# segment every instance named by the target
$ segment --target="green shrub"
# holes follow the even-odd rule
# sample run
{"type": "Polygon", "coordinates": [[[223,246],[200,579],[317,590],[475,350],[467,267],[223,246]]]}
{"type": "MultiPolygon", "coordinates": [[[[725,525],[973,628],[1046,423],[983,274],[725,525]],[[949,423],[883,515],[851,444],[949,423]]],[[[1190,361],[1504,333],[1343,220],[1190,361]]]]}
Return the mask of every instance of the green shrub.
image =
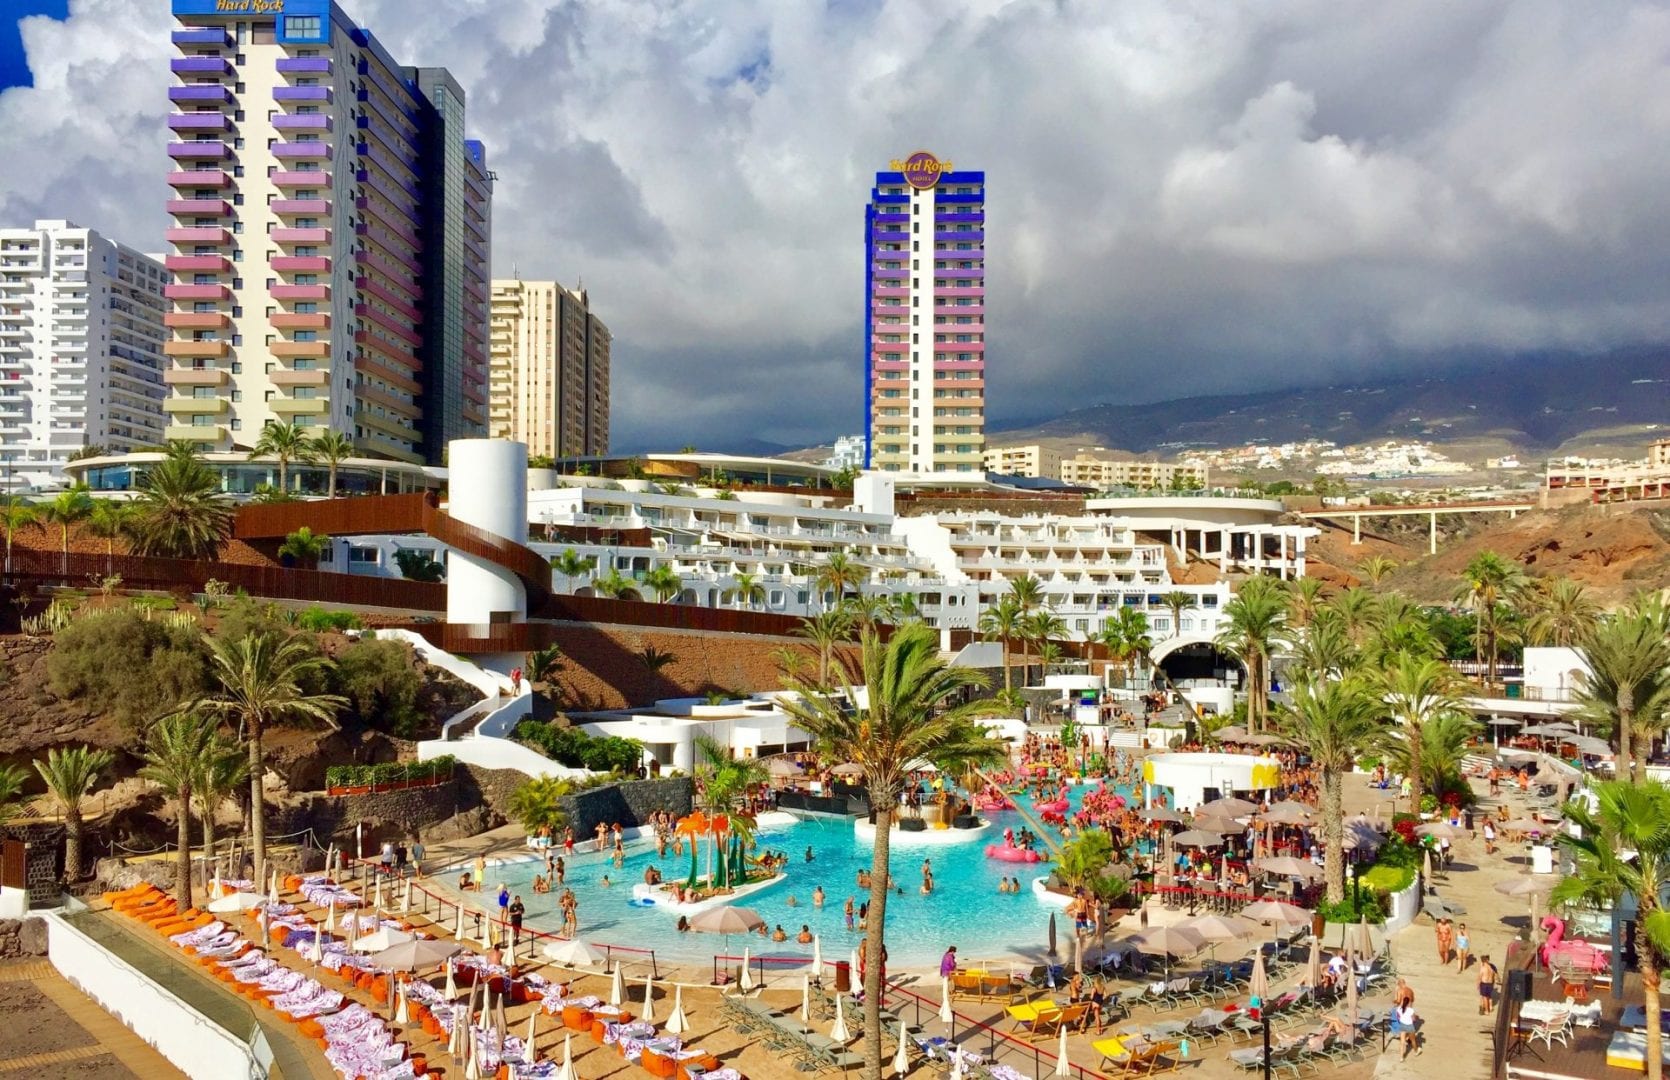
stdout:
{"type": "Polygon", "coordinates": [[[556,762],[572,768],[583,768],[597,772],[628,772],[636,769],[642,758],[642,744],[636,740],[613,736],[595,737],[575,728],[559,727],[543,721],[526,720],[519,723],[512,736],[537,749],[556,762]]]}
{"type": "Polygon", "coordinates": [[[381,640],[367,637],[353,642],[337,655],[333,673],[333,689],[351,702],[362,723],[391,732],[399,737],[411,737],[419,729],[423,716],[417,705],[423,679],[414,665],[410,646],[402,642],[381,640]]]}
{"type": "Polygon", "coordinates": [[[1414,880],[1416,872],[1413,867],[1407,866],[1375,865],[1359,875],[1358,885],[1365,892],[1372,889],[1377,895],[1396,893],[1408,887],[1414,880]]]}
{"type": "Polygon", "coordinates": [[[358,616],[351,612],[328,611],[315,605],[303,611],[299,616],[298,623],[301,629],[317,633],[329,631],[343,631],[362,628],[362,624],[358,616]]]}
{"type": "Polygon", "coordinates": [[[253,634],[278,633],[286,636],[289,631],[282,610],[277,605],[269,603],[258,603],[245,595],[224,603],[219,609],[214,634],[217,638],[228,641],[234,641],[253,634]]]}
{"type": "Polygon", "coordinates": [[[201,695],[208,685],[208,658],[204,640],[199,629],[148,620],[131,606],[80,615],[55,636],[46,663],[49,690],[59,698],[75,702],[94,712],[112,715],[136,729],[183,701],[201,695]]]}
{"type": "Polygon", "coordinates": [[[456,759],[448,754],[428,761],[345,765],[328,766],[326,772],[326,786],[334,788],[391,785],[399,782],[449,780],[456,768],[456,759]]]}
{"type": "Polygon", "coordinates": [[[1325,901],[1319,904],[1316,910],[1323,915],[1326,921],[1337,923],[1354,923],[1365,917],[1369,923],[1380,923],[1386,920],[1386,910],[1381,897],[1365,888],[1361,892],[1361,907],[1353,904],[1348,885],[1348,895],[1338,904],[1330,904],[1325,901]]]}

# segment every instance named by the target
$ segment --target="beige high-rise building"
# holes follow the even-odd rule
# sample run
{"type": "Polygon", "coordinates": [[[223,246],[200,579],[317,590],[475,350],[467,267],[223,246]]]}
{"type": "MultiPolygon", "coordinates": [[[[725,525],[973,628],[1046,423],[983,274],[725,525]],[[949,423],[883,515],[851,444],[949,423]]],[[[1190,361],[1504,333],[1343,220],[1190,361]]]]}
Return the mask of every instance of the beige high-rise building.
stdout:
{"type": "Polygon", "coordinates": [[[587,292],[568,290],[555,281],[493,280],[490,317],[489,426],[491,436],[526,442],[530,454],[557,458],[606,454],[609,447],[609,379],[611,336],[606,326],[590,312],[587,292]]]}

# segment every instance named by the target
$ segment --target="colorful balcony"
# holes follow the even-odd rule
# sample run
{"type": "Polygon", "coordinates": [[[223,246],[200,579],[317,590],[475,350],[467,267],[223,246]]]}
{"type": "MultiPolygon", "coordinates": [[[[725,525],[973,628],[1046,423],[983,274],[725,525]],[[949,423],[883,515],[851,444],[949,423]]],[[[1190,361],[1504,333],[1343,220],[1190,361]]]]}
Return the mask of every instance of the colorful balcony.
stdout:
{"type": "Polygon", "coordinates": [[[165,241],[176,244],[208,244],[225,245],[231,243],[231,234],[228,229],[216,227],[176,227],[165,230],[165,241]]]}
{"type": "MultiPolygon", "coordinates": [[[[181,440],[197,443],[201,442],[220,443],[226,439],[228,430],[224,425],[202,424],[170,424],[165,429],[164,435],[167,440],[181,440]]],[[[211,410],[199,410],[206,412],[211,410]]]]}
{"type": "Polygon", "coordinates": [[[888,230],[872,232],[871,237],[875,242],[903,242],[909,240],[910,234],[906,232],[888,230]]]}
{"type": "Polygon", "coordinates": [[[331,264],[330,258],[325,256],[281,256],[272,258],[269,263],[272,270],[282,272],[329,272],[331,264]]]}
{"type": "Polygon", "coordinates": [[[278,284],[269,287],[268,292],[272,298],[282,300],[330,300],[330,287],[326,285],[296,285],[278,284]]]}
{"type": "Polygon", "coordinates": [[[888,298],[895,297],[902,298],[907,296],[910,291],[906,288],[898,287],[878,287],[873,290],[874,297],[888,298]]]}
{"type": "Polygon", "coordinates": [[[280,130],[300,130],[330,132],[334,126],[331,116],[323,114],[280,114],[272,119],[273,127],[280,130]]]}
{"type": "Polygon", "coordinates": [[[223,300],[231,298],[231,291],[228,286],[217,284],[172,284],[163,286],[165,298],[176,300],[223,300]]]}
{"type": "Polygon", "coordinates": [[[163,343],[163,351],[165,355],[178,358],[220,358],[226,356],[229,344],[223,340],[211,340],[209,341],[171,341],[163,343]]]}
{"type": "Polygon", "coordinates": [[[293,214],[300,215],[328,215],[332,212],[330,200],[320,199],[277,199],[268,205],[273,213],[281,215],[293,214]]]}
{"type": "Polygon", "coordinates": [[[231,35],[224,27],[212,26],[210,27],[195,27],[174,30],[171,34],[171,43],[177,46],[204,46],[229,47],[234,43],[231,35]]]}
{"type": "Polygon", "coordinates": [[[178,188],[224,188],[231,186],[231,176],[223,170],[192,170],[170,173],[167,178],[169,185],[178,188]]]}
{"type": "Polygon", "coordinates": [[[173,102],[199,104],[223,104],[232,102],[233,98],[232,90],[228,87],[220,84],[187,84],[171,86],[168,91],[168,99],[173,102]]]}
{"type": "Polygon", "coordinates": [[[281,102],[294,101],[331,103],[334,96],[332,88],[327,86],[294,86],[282,85],[274,88],[273,99],[281,102]]]}
{"type": "Polygon", "coordinates": [[[329,74],[332,70],[332,62],[330,57],[283,57],[276,62],[276,70],[282,74],[329,74]]]}
{"type": "Polygon", "coordinates": [[[169,214],[183,216],[225,216],[231,213],[231,204],[225,200],[211,199],[186,199],[182,200],[169,200],[165,208],[169,214]]]}
{"type": "Polygon", "coordinates": [[[330,243],[331,230],[323,227],[311,227],[307,228],[275,228],[268,234],[272,240],[279,243],[330,243]]]}
{"type": "Polygon", "coordinates": [[[282,329],[328,329],[330,322],[330,315],[321,312],[313,313],[277,312],[268,318],[271,326],[282,329]]]}
{"type": "Polygon", "coordinates": [[[171,396],[162,403],[164,412],[171,414],[210,414],[223,413],[229,409],[229,401],[224,397],[171,396]]]}
{"type": "Polygon", "coordinates": [[[330,343],[322,341],[301,342],[289,341],[278,341],[267,347],[272,356],[283,358],[324,358],[329,356],[330,343]]]}
{"type": "Polygon", "coordinates": [[[303,399],[276,397],[266,404],[272,412],[282,415],[322,415],[327,412],[329,403],[328,398],[309,398],[303,399]]]}
{"type": "Polygon", "coordinates": [[[230,260],[224,256],[214,255],[170,255],[165,257],[165,268],[172,272],[201,272],[230,273],[232,268],[230,260]]]}
{"type": "Polygon", "coordinates": [[[268,374],[268,381],[277,386],[312,386],[316,387],[328,385],[329,371],[325,369],[299,370],[277,368],[268,374]]]}
{"type": "Polygon", "coordinates": [[[225,368],[173,368],[163,372],[164,385],[179,386],[216,386],[225,385],[230,377],[225,368]]]}
{"type": "Polygon", "coordinates": [[[231,60],[223,56],[187,56],[170,59],[170,72],[181,75],[210,75],[229,76],[234,72],[231,60]]]}
{"type": "Polygon", "coordinates": [[[168,155],[178,160],[222,160],[230,157],[230,148],[225,142],[219,141],[196,140],[185,142],[168,143],[168,155]]]}
{"type": "Polygon", "coordinates": [[[168,312],[163,316],[164,326],[175,329],[190,329],[197,330],[218,329],[230,326],[230,317],[222,312],[168,312]]]}
{"type": "Polygon", "coordinates": [[[274,157],[285,160],[329,160],[332,155],[331,145],[319,139],[276,143],[272,148],[274,157]]]}
{"type": "Polygon", "coordinates": [[[941,243],[946,242],[962,242],[983,244],[984,236],[983,231],[935,231],[934,240],[941,243]]]}
{"type": "Polygon", "coordinates": [[[331,184],[331,173],[323,170],[316,171],[284,171],[274,173],[271,178],[273,185],[280,188],[329,188],[331,184]]]}
{"type": "Polygon", "coordinates": [[[180,131],[228,131],[231,127],[231,119],[223,113],[215,112],[189,112],[170,114],[167,125],[173,130],[180,131]]]}

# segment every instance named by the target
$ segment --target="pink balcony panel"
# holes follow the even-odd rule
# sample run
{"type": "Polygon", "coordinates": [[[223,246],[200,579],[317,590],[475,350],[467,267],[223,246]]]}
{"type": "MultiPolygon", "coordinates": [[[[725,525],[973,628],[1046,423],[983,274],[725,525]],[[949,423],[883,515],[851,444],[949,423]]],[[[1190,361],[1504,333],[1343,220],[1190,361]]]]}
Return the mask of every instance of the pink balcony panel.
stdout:
{"type": "Polygon", "coordinates": [[[171,243],[182,244],[212,244],[223,245],[231,243],[231,234],[229,230],[217,227],[178,227],[165,230],[165,240],[171,243]]]}
{"type": "Polygon", "coordinates": [[[276,243],[329,243],[331,233],[328,228],[318,227],[308,228],[277,228],[271,231],[270,236],[276,243]]]}
{"type": "Polygon", "coordinates": [[[271,178],[273,185],[280,188],[329,188],[331,184],[331,174],[327,171],[283,171],[274,173],[271,178]]]}
{"type": "Polygon", "coordinates": [[[168,200],[165,208],[168,213],[175,215],[223,216],[231,214],[231,204],[225,200],[211,199],[168,200]]]}
{"type": "Polygon", "coordinates": [[[972,353],[979,354],[984,352],[984,342],[976,343],[936,343],[935,348],[936,359],[950,355],[961,353],[972,353]]]}
{"type": "Polygon", "coordinates": [[[331,204],[329,200],[321,199],[277,199],[270,204],[270,209],[277,214],[329,215],[331,211],[331,204]]]}
{"type": "Polygon", "coordinates": [[[905,288],[885,287],[879,287],[872,290],[875,297],[889,298],[894,297],[903,297],[907,296],[909,290],[905,288]]]}
{"type": "Polygon", "coordinates": [[[173,172],[168,175],[168,185],[175,187],[202,188],[222,188],[230,186],[231,178],[226,172],[218,170],[193,170],[195,171],[173,172]]]}
{"type": "Polygon", "coordinates": [[[202,272],[207,271],[222,273],[231,272],[231,262],[227,257],[215,255],[170,255],[165,258],[165,267],[170,271],[202,272]]]}
{"type": "Polygon", "coordinates": [[[362,303],[355,306],[355,316],[370,319],[383,327],[390,333],[416,347],[422,344],[422,338],[410,329],[404,326],[394,317],[367,304],[362,303]]]}
{"type": "Polygon", "coordinates": [[[272,298],[284,300],[328,300],[330,296],[330,287],[326,285],[280,285],[271,286],[268,291],[272,298]]]}
{"type": "Polygon", "coordinates": [[[192,284],[171,284],[164,287],[165,298],[177,300],[220,300],[230,298],[231,292],[227,286],[215,284],[202,285],[192,284]]]}
{"type": "Polygon", "coordinates": [[[962,288],[952,287],[934,289],[934,295],[955,298],[965,297],[974,298],[983,298],[985,294],[984,287],[966,287],[962,288]]]}
{"type": "Polygon", "coordinates": [[[963,306],[953,306],[939,305],[932,310],[936,316],[954,316],[977,317],[983,318],[984,310],[983,305],[963,306]]]}
{"type": "Polygon", "coordinates": [[[360,276],[355,281],[357,288],[376,296],[389,306],[407,317],[416,323],[421,321],[421,313],[410,302],[411,298],[401,296],[368,277],[360,276]]]}
{"type": "Polygon", "coordinates": [[[900,354],[907,353],[909,349],[909,345],[905,343],[899,343],[884,342],[873,344],[873,350],[878,353],[895,354],[900,354]]]}
{"type": "Polygon", "coordinates": [[[323,256],[280,256],[270,259],[269,264],[272,270],[283,272],[330,272],[330,258],[323,256]]]}

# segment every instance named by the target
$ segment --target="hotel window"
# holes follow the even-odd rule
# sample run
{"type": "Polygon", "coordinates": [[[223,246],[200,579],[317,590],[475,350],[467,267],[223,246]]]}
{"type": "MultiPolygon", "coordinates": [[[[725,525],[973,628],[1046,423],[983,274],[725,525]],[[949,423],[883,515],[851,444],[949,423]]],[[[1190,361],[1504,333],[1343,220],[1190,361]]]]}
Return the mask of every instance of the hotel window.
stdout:
{"type": "Polygon", "coordinates": [[[321,33],[321,16],[285,16],[285,36],[295,38],[318,38],[321,33]]]}

